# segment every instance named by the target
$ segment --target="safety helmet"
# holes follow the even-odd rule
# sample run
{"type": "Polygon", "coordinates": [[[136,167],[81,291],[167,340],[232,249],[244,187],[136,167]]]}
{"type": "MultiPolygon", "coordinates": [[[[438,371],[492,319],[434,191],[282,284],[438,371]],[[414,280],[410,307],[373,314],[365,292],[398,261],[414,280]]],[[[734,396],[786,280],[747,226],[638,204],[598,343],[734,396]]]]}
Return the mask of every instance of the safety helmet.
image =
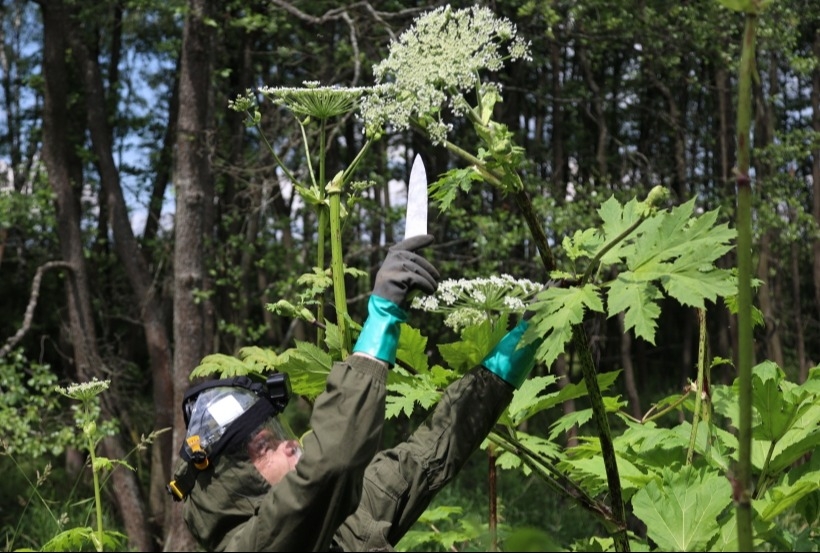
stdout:
{"type": "Polygon", "coordinates": [[[207,381],[194,386],[185,393],[182,404],[183,415],[187,430],[185,440],[180,451],[180,457],[196,470],[184,470],[185,478],[178,477],[167,485],[167,490],[177,500],[182,499],[193,486],[197,472],[207,469],[214,458],[224,451],[242,444],[262,423],[282,412],[290,399],[291,391],[287,373],[274,373],[263,383],[244,376],[207,381]]]}

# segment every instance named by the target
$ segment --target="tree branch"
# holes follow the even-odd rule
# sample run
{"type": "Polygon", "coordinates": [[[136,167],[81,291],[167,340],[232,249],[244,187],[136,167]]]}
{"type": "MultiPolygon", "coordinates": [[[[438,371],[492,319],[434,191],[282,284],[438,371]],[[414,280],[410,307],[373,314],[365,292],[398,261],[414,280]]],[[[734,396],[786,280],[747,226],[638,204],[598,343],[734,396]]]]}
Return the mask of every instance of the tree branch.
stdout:
{"type": "Polygon", "coordinates": [[[32,282],[32,289],[28,305],[26,309],[22,325],[15,335],[8,339],[6,343],[0,350],[0,359],[4,358],[22,339],[30,328],[39,296],[40,286],[43,274],[48,270],[53,269],[74,269],[70,263],[62,261],[50,261],[40,266],[37,270],[32,282]]]}

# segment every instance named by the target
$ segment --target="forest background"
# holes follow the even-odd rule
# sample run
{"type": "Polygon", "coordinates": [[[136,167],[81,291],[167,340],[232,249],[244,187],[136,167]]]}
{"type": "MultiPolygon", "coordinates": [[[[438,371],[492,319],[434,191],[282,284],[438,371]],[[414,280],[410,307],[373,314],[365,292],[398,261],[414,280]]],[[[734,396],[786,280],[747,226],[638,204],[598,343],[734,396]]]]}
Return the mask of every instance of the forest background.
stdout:
{"type": "MultiPolygon", "coordinates": [[[[316,212],[291,185],[309,174],[298,120],[284,107],[260,100],[259,127],[247,127],[245,114],[229,108],[229,102],[257,87],[304,87],[306,82],[357,88],[374,85],[373,66],[387,57],[390,42],[434,4],[405,2],[267,2],[2,1],[2,133],[0,137],[0,418],[4,427],[0,516],[6,549],[37,548],[65,526],[88,524],[90,484],[71,401],[54,391],[54,385],[109,379],[95,416],[108,431],[99,448],[109,459],[125,459],[134,470],[112,468],[103,487],[106,524],[122,530],[133,550],[185,550],[193,545],[165,488],[184,433],[180,400],[194,369],[214,353],[234,356],[252,346],[283,352],[300,341],[316,341],[321,329],[267,308],[279,300],[297,298],[314,266],[316,212]]],[[[732,223],[736,215],[737,83],[744,16],[715,1],[669,3],[636,1],[529,2],[480,2],[513,23],[530,44],[532,59],[506,64],[495,74],[504,98],[492,111],[523,150],[522,182],[560,259],[564,237],[599,224],[599,210],[607,199],[643,198],[658,184],[671,191],[673,205],[695,198],[699,214],[718,208],[721,220],[732,223]]],[[[810,0],[773,2],[761,19],[753,93],[753,257],[760,322],[754,329],[755,358],[772,360],[792,382],[806,383],[818,357],[820,301],[820,196],[812,188],[820,179],[820,14],[810,0]]],[[[400,239],[405,183],[415,153],[423,155],[431,181],[464,164],[464,158],[408,129],[375,141],[360,162],[355,156],[365,140],[361,122],[352,112],[327,121],[322,183],[357,160],[356,173],[369,184],[344,216],[345,264],[365,273],[345,280],[350,319],[362,321],[371,279],[388,245],[400,239]]],[[[589,317],[587,328],[599,375],[621,373],[610,392],[624,397],[622,409],[638,420],[660,402],[690,386],[699,359],[698,310],[670,301],[664,304],[652,342],[625,330],[623,317],[589,317]]],[[[458,279],[503,274],[544,282],[543,267],[512,195],[492,189],[458,196],[431,217],[435,263],[445,277],[458,279]]],[[[547,530],[559,545],[607,531],[531,475],[499,473],[511,485],[504,518],[547,530]]],[[[737,378],[737,318],[723,301],[708,308],[708,343],[713,357],[727,360],[712,371],[713,382],[729,385],[737,378]]],[[[486,453],[481,452],[442,499],[486,520],[486,453]]],[[[536,373],[561,375],[563,387],[584,379],[569,353],[536,373]]],[[[443,342],[451,332],[439,316],[414,312],[419,330],[443,342]]],[[[586,406],[576,397],[526,423],[545,426],[586,406]]],[[[455,116],[451,133],[462,145],[479,142],[474,127],[455,116]]],[[[389,421],[388,439],[396,439],[418,422],[416,414],[389,421]]],[[[587,418],[559,438],[571,446],[587,418]]],[[[736,266],[734,250],[719,259],[722,267],[736,266]]],[[[430,347],[431,364],[442,363],[441,353],[430,347]]],[[[455,9],[476,4],[449,2],[455,9]]]]}

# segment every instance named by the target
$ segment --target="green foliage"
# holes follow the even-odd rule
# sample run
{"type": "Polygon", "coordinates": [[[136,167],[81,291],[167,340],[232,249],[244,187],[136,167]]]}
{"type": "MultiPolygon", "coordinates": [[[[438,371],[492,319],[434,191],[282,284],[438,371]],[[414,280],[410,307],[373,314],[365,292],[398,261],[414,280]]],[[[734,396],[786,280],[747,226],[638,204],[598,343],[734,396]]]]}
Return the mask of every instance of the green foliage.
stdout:
{"type": "MultiPolygon", "coordinates": [[[[731,482],[725,478],[738,447],[737,439],[710,417],[700,425],[692,442],[693,427],[687,420],[675,428],[660,427],[649,421],[640,423],[621,413],[626,403],[615,396],[603,396],[604,409],[623,417],[627,428],[615,441],[621,484],[634,514],[653,530],[647,535],[653,545],[649,550],[709,550],[713,547],[732,547],[733,509],[731,482]],[[693,444],[696,455],[694,465],[687,464],[687,453],[693,444]]],[[[804,522],[810,525],[818,513],[804,506],[816,505],[820,472],[806,468],[798,479],[789,468],[799,459],[817,448],[820,437],[819,368],[812,369],[810,379],[799,387],[785,380],[784,372],[769,361],[754,368],[753,393],[756,419],[754,464],[759,472],[759,494],[754,503],[758,513],[759,539],[771,544],[796,543],[797,538],[776,526],[776,517],[799,507],[811,518],[804,522]]],[[[635,274],[652,265],[646,273],[660,280],[668,293],[685,304],[696,305],[735,292],[731,274],[714,267],[715,254],[705,243],[724,250],[733,235],[722,225],[716,225],[714,212],[692,217],[692,201],[672,211],[656,214],[639,225],[610,199],[607,217],[610,235],[622,235],[625,228],[631,228],[630,234],[600,257],[605,241],[590,230],[578,232],[573,245],[595,243],[595,248],[577,247],[578,257],[598,258],[621,263],[635,274]],[[670,284],[678,276],[677,269],[686,274],[692,267],[716,284],[696,290],[670,284]],[[668,238],[672,230],[682,238],[668,238]]],[[[494,441],[511,444],[498,454],[496,466],[504,470],[520,470],[524,476],[555,474],[567,485],[585,492],[593,503],[606,494],[607,480],[599,444],[595,438],[581,438],[579,446],[564,450],[557,441],[572,428],[585,429],[592,419],[592,409],[582,409],[555,420],[547,437],[516,430],[527,421],[569,399],[584,397],[587,392],[585,383],[558,388],[556,376],[531,377],[514,395],[513,401],[500,419],[510,436],[497,435],[494,441]]],[[[437,345],[444,360],[460,369],[476,364],[507,327],[508,312],[484,308],[485,320],[462,329],[457,342],[437,345]]],[[[537,303],[530,306],[545,325],[557,318],[550,330],[554,332],[582,320],[582,308],[604,311],[584,290],[593,284],[566,288],[548,287],[537,295],[537,303]]],[[[423,364],[419,375],[391,389],[398,395],[391,399],[392,414],[411,415],[411,407],[424,406],[436,397],[435,387],[423,364]]],[[[738,383],[713,387],[714,412],[736,427],[738,383]]],[[[470,303],[435,300],[428,303],[439,313],[471,308],[470,303]]],[[[684,397],[664,399],[665,408],[693,410],[693,404],[684,397]]],[[[597,375],[598,387],[605,392],[613,387],[619,372],[597,375]]],[[[411,341],[422,353],[427,341],[414,335],[411,341]]],[[[633,297],[620,303],[626,308],[636,303],[633,297]]],[[[611,287],[608,298],[611,304],[617,287],[611,287]]],[[[446,287],[435,295],[452,294],[446,287]]],[[[555,355],[563,353],[564,340],[555,355]]]]}
{"type": "MultiPolygon", "coordinates": [[[[90,545],[94,551],[117,551],[122,550],[124,545],[127,541],[127,536],[119,532],[107,531],[100,536],[92,527],[76,527],[61,532],[45,543],[39,551],[48,552],[61,551],[86,551],[90,545]]],[[[34,549],[19,549],[16,551],[38,551],[34,549]]]]}
{"type": "Polygon", "coordinates": [[[227,378],[239,375],[254,375],[262,377],[271,372],[282,372],[288,374],[293,393],[312,400],[323,391],[333,360],[328,352],[308,342],[296,341],[295,347],[278,354],[272,350],[254,346],[241,348],[237,356],[231,356],[223,354],[212,354],[205,357],[191,373],[191,378],[206,377],[227,378]]]}
{"type": "Polygon", "coordinates": [[[5,451],[12,455],[37,457],[45,454],[56,455],[61,454],[67,445],[77,445],[76,438],[70,427],[70,419],[59,399],[53,392],[57,378],[49,365],[29,362],[19,349],[0,359],[0,425],[4,430],[2,440],[5,451]]]}
{"type": "Polygon", "coordinates": [[[718,517],[731,503],[731,486],[727,479],[719,474],[687,466],[679,470],[664,468],[659,479],[653,479],[636,493],[632,500],[634,514],[647,525],[647,536],[663,551],[705,551],[710,542],[718,533],[718,517]]]}
{"type": "MultiPolygon", "coordinates": [[[[723,422],[737,429],[738,386],[702,390],[705,416],[696,426],[691,396],[699,387],[693,384],[681,396],[663,399],[654,418],[637,421],[623,412],[626,402],[610,392],[620,372],[597,374],[587,366],[584,383],[560,387],[556,376],[537,376],[524,383],[484,446],[498,448],[496,468],[538,479],[597,518],[616,538],[585,538],[572,543],[573,550],[612,550],[624,547],[624,536],[634,551],[736,549],[733,473],[739,440],[723,422]],[[613,482],[601,447],[610,430],[592,426],[601,411],[620,422],[619,434],[612,440],[620,482],[613,482]],[[648,528],[646,537],[629,533],[606,500],[619,485],[628,510],[648,528]],[[593,407],[557,417],[546,412],[567,399],[588,399],[593,407]],[[660,416],[677,410],[683,421],[670,428],[659,426],[660,416]],[[559,442],[571,430],[581,433],[577,446],[565,447],[559,442]],[[553,419],[547,434],[534,422],[553,419]]],[[[644,200],[607,198],[598,209],[599,220],[559,241],[569,266],[549,275],[562,283],[534,292],[522,286],[492,283],[473,297],[466,293],[443,295],[448,286],[413,307],[446,315],[446,324],[458,334],[456,342],[435,344],[447,368],[429,363],[427,338],[406,324],[402,330],[397,366],[389,377],[388,417],[409,417],[432,406],[445,386],[481,360],[506,332],[511,318],[527,309],[534,312],[524,342],[543,340],[536,355],[546,368],[569,351],[578,330],[590,314],[624,315],[625,331],[654,345],[663,307],[670,298],[685,308],[702,309],[721,300],[732,307],[738,288],[736,272],[717,265],[733,248],[737,233],[719,219],[719,209],[699,212],[695,196],[667,209],[669,190],[656,186],[644,200]],[[530,300],[505,304],[505,299],[530,300]]],[[[449,6],[428,12],[391,45],[389,56],[373,69],[378,85],[363,95],[361,110],[368,138],[379,138],[388,130],[418,129],[433,145],[443,145],[470,166],[451,170],[431,188],[431,196],[443,211],[457,212],[459,196],[478,196],[476,188],[484,183],[521,201],[525,152],[506,125],[493,119],[502,99],[499,85],[481,80],[510,60],[529,57],[528,44],[517,36],[515,26],[480,7],[454,11],[449,6]],[[450,116],[467,119],[478,142],[472,152],[450,142],[450,116]]],[[[811,384],[793,391],[780,370],[762,364],[753,386],[759,420],[772,418],[755,431],[754,463],[759,481],[755,499],[757,543],[789,549],[818,540],[811,532],[791,532],[776,524],[777,518],[800,511],[810,528],[817,520],[817,470],[813,464],[799,472],[789,467],[817,446],[817,371],[812,370],[811,384]]],[[[247,370],[287,370],[307,398],[320,391],[331,362],[344,356],[343,332],[329,325],[325,350],[300,342],[282,357],[271,355],[247,370]]],[[[400,545],[409,549],[432,544],[442,548],[486,543],[487,531],[459,510],[439,505],[428,511],[400,545]],[[436,526],[446,522],[456,528],[440,532],[436,526]]],[[[304,308],[332,285],[323,267],[300,281],[310,292],[298,305],[278,304],[280,311],[313,323],[304,308]]],[[[600,25],[607,31],[638,20],[643,24],[660,14],[649,8],[636,20],[626,7],[615,8],[600,25]]],[[[307,204],[320,211],[327,205],[323,178],[296,188],[307,204]]],[[[664,62],[677,78],[680,50],[651,52],[648,64],[664,62]]],[[[723,2],[727,7],[749,12],[764,8],[767,2],[723,2]]],[[[544,221],[525,213],[529,230],[535,234],[544,221]]],[[[508,528],[503,525],[498,530],[505,547],[515,543],[508,528]]],[[[308,115],[300,92],[294,113],[308,115]]],[[[696,14],[686,11],[688,25],[698,29],[696,14]]],[[[238,370],[223,358],[221,370],[238,370]]],[[[554,546],[547,536],[541,536],[543,548],[554,546]]],[[[543,257],[547,248],[534,236],[543,257]]],[[[606,56],[595,48],[590,55],[606,56]]]]}
{"type": "MultiPolygon", "coordinates": [[[[717,425],[724,419],[733,427],[737,409],[738,386],[736,381],[732,386],[714,386],[714,412],[720,416],[698,431],[695,462],[690,465],[686,461],[692,427],[687,420],[673,428],[658,427],[653,423],[637,423],[621,412],[627,423],[626,430],[614,441],[622,484],[633,514],[646,525],[652,550],[679,551],[731,550],[737,547],[734,532],[734,504],[732,500],[731,459],[737,452],[737,438],[717,425]]],[[[794,533],[777,522],[784,516],[793,512],[801,516],[795,527],[810,528],[820,520],[817,504],[820,499],[820,461],[814,458],[808,463],[796,466],[795,461],[816,450],[820,425],[820,367],[812,368],[808,381],[798,386],[786,380],[782,371],[770,362],[764,362],[754,368],[755,448],[754,464],[758,480],[757,491],[752,504],[757,515],[756,524],[758,542],[784,550],[797,551],[799,540],[809,540],[811,550],[817,550],[820,540],[816,533],[794,533]]],[[[498,460],[498,468],[519,470],[523,467],[540,467],[550,473],[566,477],[592,498],[606,495],[606,477],[597,438],[581,437],[579,445],[564,450],[554,441],[561,437],[554,431],[547,440],[516,430],[508,423],[507,428],[515,437],[498,460]],[[519,456],[523,462],[511,463],[507,456],[519,456]]],[[[556,398],[560,391],[548,392],[554,384],[551,379],[533,378],[515,393],[507,423],[522,420],[519,413],[536,414],[540,395],[556,398]]],[[[553,428],[562,432],[572,427],[585,428],[586,418],[573,414],[560,417],[553,428]]],[[[601,390],[607,390],[614,380],[614,374],[609,376],[609,382],[601,382],[601,390]]],[[[549,408],[555,405],[555,400],[541,403],[538,407],[549,408]]],[[[607,402],[617,410],[623,407],[622,402],[607,402]]],[[[679,402],[677,406],[691,410],[691,403],[679,402]]],[[[543,474],[540,470],[524,474],[543,474]]]]}
{"type": "MultiPolygon", "coordinates": [[[[42,473],[38,468],[35,481],[29,480],[24,466],[18,463],[16,456],[22,453],[29,453],[30,448],[21,447],[14,451],[3,440],[3,454],[23,476],[28,484],[30,496],[26,503],[25,510],[32,513],[32,517],[42,516],[57,528],[57,533],[44,541],[40,548],[16,547],[15,551],[122,551],[127,541],[127,536],[118,531],[105,528],[105,520],[101,495],[101,489],[108,474],[119,466],[127,470],[134,470],[125,459],[113,459],[97,456],[96,451],[101,440],[117,431],[116,421],[101,421],[100,395],[108,389],[110,382],[94,379],[88,382],[71,384],[65,387],[51,387],[52,393],[55,389],[58,393],[76,402],[72,407],[74,427],[78,432],[69,442],[86,450],[89,456],[89,464],[93,481],[92,488],[93,500],[77,500],[71,495],[82,487],[75,486],[67,496],[49,498],[44,495],[45,485],[49,479],[57,477],[48,463],[42,473]],[[95,527],[80,525],[67,527],[73,516],[84,521],[90,519],[89,506],[93,507],[96,523],[95,527]],[[56,512],[55,505],[62,511],[56,512]],[[36,499],[33,505],[30,499],[36,499]]],[[[20,534],[30,529],[21,522],[15,529],[6,534],[6,548],[13,548],[15,543],[24,539],[34,541],[34,537],[20,534]]],[[[141,449],[150,444],[162,430],[142,439],[136,449],[141,449]]],[[[47,526],[40,524],[37,529],[40,533],[46,530],[47,526]]]]}

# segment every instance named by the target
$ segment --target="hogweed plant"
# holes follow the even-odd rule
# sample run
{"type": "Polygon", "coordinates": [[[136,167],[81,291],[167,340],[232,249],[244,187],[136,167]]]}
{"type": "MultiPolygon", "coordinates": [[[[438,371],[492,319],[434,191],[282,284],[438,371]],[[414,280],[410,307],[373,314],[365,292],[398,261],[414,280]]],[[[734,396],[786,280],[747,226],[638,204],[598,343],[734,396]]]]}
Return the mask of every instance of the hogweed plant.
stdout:
{"type": "MultiPolygon", "coordinates": [[[[49,463],[42,472],[38,471],[36,481],[32,482],[14,456],[28,450],[2,440],[4,455],[8,456],[32,488],[32,496],[36,498],[60,530],[38,549],[14,548],[15,551],[84,551],[90,546],[96,551],[122,551],[127,541],[127,536],[119,531],[109,530],[104,527],[102,490],[111,472],[119,467],[129,470],[135,470],[125,459],[111,459],[97,454],[101,441],[119,431],[116,420],[102,420],[99,396],[109,389],[110,381],[95,378],[87,382],[74,383],[64,387],[56,386],[51,389],[72,401],[71,409],[77,433],[70,438],[61,433],[59,442],[52,445],[52,454],[58,454],[66,447],[71,446],[87,452],[92,481],[93,498],[90,503],[94,508],[90,517],[94,522],[90,525],[79,524],[69,527],[72,521],[68,511],[87,502],[81,499],[73,500],[69,498],[63,506],[67,510],[59,513],[54,512],[51,501],[40,492],[54,476],[49,463]]],[[[148,437],[143,436],[132,452],[144,451],[158,435],[171,428],[152,432],[148,437]]],[[[12,545],[16,537],[7,536],[7,546],[12,545]]]]}
{"type": "MultiPolygon", "coordinates": [[[[229,103],[230,108],[247,115],[246,125],[257,129],[261,138],[287,179],[306,205],[314,209],[317,216],[316,264],[313,272],[301,276],[300,281],[310,293],[301,297],[296,305],[286,300],[270,305],[269,309],[281,315],[304,315],[304,319],[318,327],[318,343],[324,341],[323,294],[330,287],[333,291],[341,357],[350,352],[351,344],[344,275],[363,276],[362,272],[344,266],[342,246],[342,224],[345,214],[342,198],[346,185],[350,184],[355,170],[374,141],[372,137],[366,138],[354,159],[345,169],[328,181],[326,173],[327,148],[332,130],[331,120],[348,116],[354,111],[363,95],[372,89],[357,87],[322,86],[317,82],[306,82],[304,88],[286,87],[259,87],[258,92],[269,101],[290,111],[295,117],[301,133],[308,182],[300,181],[296,171],[290,169],[277,154],[275,146],[266,137],[259,105],[253,92],[249,91],[229,103]],[[325,243],[329,236],[331,249],[330,271],[325,266],[325,243]],[[316,125],[315,144],[309,129],[316,125]]],[[[348,201],[355,201],[355,195],[368,184],[352,183],[348,201]]]]}
{"type": "MultiPolygon", "coordinates": [[[[457,196],[485,183],[515,198],[541,257],[547,281],[558,281],[558,286],[533,285],[508,275],[472,281],[444,281],[435,296],[415,300],[413,307],[442,314],[457,336],[456,342],[435,344],[443,364],[431,364],[427,337],[407,324],[402,327],[395,366],[388,378],[387,417],[405,416],[434,405],[445,386],[479,363],[505,333],[514,317],[533,311],[523,342],[541,340],[535,358],[548,370],[560,356],[570,353],[582,369],[583,382],[559,387],[556,375],[535,375],[524,383],[482,447],[493,452],[494,466],[537,476],[552,489],[597,517],[610,534],[573,543],[570,550],[737,550],[730,457],[738,454],[737,423],[738,382],[730,386],[710,385],[709,371],[728,360],[709,358],[704,346],[699,356],[697,376],[684,392],[663,400],[638,421],[624,411],[625,402],[611,390],[620,371],[597,374],[582,323],[589,317],[623,317],[624,329],[653,346],[663,306],[670,300],[698,313],[703,342],[709,309],[719,303],[737,307],[738,273],[718,267],[719,258],[733,249],[736,232],[720,222],[719,211],[699,212],[693,199],[670,207],[668,191],[656,186],[643,201],[634,199],[623,204],[611,197],[600,205],[598,226],[567,233],[560,247],[568,266],[558,268],[542,225],[544,214],[536,214],[520,175],[526,154],[507,127],[493,119],[494,108],[503,98],[503,87],[491,79],[506,63],[529,60],[529,43],[518,35],[514,25],[480,6],[457,10],[446,6],[426,12],[390,46],[388,57],[374,67],[375,87],[362,91],[358,106],[367,142],[412,128],[465,161],[466,167],[451,170],[431,186],[431,197],[445,213],[457,196]],[[591,407],[559,418],[545,433],[522,431],[535,415],[577,397],[587,398],[591,407]],[[462,117],[474,128],[479,143],[467,146],[454,142],[452,121],[462,117]],[[658,413],[680,412],[683,422],[674,428],[659,427],[658,413]],[[628,531],[627,512],[647,526],[647,538],[628,531]],[[577,446],[563,448],[560,437],[574,428],[582,432],[577,446]],[[614,438],[608,424],[611,417],[627,430],[614,438]],[[582,434],[592,421],[592,435],[582,434]]],[[[758,524],[755,544],[786,550],[817,547],[815,498],[820,488],[820,458],[795,471],[790,464],[816,447],[820,418],[819,367],[810,371],[810,380],[799,387],[785,380],[782,369],[765,362],[753,368],[754,413],[762,425],[754,435],[753,462],[762,484],[754,498],[758,524]],[[798,533],[778,524],[778,517],[791,509],[805,521],[798,533]]],[[[207,356],[194,375],[224,375],[288,371],[294,392],[311,400],[322,391],[331,363],[346,346],[345,333],[329,324],[324,346],[302,343],[280,354],[261,348],[244,348],[238,357],[207,356]]],[[[346,171],[323,190],[321,179],[298,189],[318,206],[325,206],[328,190],[337,193],[350,175],[346,171]]],[[[304,305],[278,304],[283,313],[304,317],[304,305]]],[[[297,111],[307,123],[310,108],[302,96],[297,111]]],[[[444,547],[443,536],[436,528],[427,538],[444,547]]],[[[280,92],[281,102],[296,104],[290,93],[280,92]]],[[[414,533],[410,546],[418,546],[425,538],[414,533]]],[[[328,277],[317,267],[314,282],[328,277]]]]}
{"type": "MultiPolygon", "coordinates": [[[[42,475],[38,473],[37,484],[29,482],[36,495],[59,528],[64,528],[42,546],[41,551],[75,551],[84,550],[90,544],[95,551],[121,550],[127,538],[123,533],[104,529],[101,492],[102,485],[101,478],[104,473],[111,470],[117,464],[130,468],[123,460],[112,460],[97,455],[97,449],[101,440],[116,432],[116,424],[112,421],[98,423],[101,414],[98,396],[109,388],[110,380],[99,380],[95,378],[88,382],[71,384],[65,387],[55,387],[58,393],[78,403],[72,405],[75,424],[79,431],[77,444],[88,453],[93,485],[94,526],[77,526],[66,529],[70,521],[67,513],[62,513],[59,517],[54,514],[45,499],[37,490],[44,486],[51,473],[49,465],[42,475]]],[[[35,549],[20,548],[15,551],[35,551],[35,549]]],[[[25,473],[13,458],[14,463],[25,477],[25,473]]]]}

